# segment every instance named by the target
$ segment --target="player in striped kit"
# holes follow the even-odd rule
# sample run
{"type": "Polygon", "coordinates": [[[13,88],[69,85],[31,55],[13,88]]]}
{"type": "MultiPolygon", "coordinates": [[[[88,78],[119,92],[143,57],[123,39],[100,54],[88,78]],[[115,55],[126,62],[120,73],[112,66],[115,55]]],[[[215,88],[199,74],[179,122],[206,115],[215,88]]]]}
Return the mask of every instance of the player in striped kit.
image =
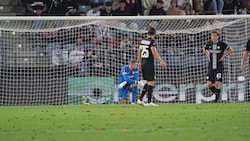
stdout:
{"type": "Polygon", "coordinates": [[[222,77],[223,69],[223,62],[225,57],[229,55],[233,52],[233,48],[229,46],[225,43],[219,40],[220,35],[219,31],[215,30],[211,32],[211,39],[206,45],[203,49],[204,54],[206,55],[209,61],[209,66],[208,71],[206,76],[207,84],[209,88],[215,95],[215,102],[219,102],[220,98],[221,88],[222,77]],[[224,51],[227,50],[226,52],[224,51]]]}

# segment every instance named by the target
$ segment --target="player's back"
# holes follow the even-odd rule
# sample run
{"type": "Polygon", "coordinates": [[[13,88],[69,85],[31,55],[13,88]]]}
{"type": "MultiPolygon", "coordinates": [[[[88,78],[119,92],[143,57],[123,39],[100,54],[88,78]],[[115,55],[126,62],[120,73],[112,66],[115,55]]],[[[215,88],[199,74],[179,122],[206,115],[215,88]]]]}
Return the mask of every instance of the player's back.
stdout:
{"type": "Polygon", "coordinates": [[[154,57],[152,53],[151,48],[153,46],[155,46],[155,43],[153,39],[148,37],[148,38],[145,39],[141,41],[140,49],[142,50],[141,55],[142,61],[142,65],[154,65],[154,57]]]}

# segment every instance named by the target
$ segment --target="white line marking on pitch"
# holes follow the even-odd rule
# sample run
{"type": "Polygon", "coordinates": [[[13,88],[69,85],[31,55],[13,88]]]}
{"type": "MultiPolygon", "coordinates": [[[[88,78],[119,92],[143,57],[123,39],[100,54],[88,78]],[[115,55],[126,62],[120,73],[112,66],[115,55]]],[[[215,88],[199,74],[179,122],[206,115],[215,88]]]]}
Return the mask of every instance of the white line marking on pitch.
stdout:
{"type": "MultiPolygon", "coordinates": [[[[87,129],[79,130],[78,129],[74,130],[75,129],[70,130],[66,129],[67,130],[33,130],[23,131],[25,130],[19,131],[0,131],[0,134],[4,135],[5,134],[22,134],[26,133],[27,134],[36,132],[37,133],[45,134],[48,133],[52,134],[55,133],[88,133],[105,132],[134,132],[151,131],[158,131],[156,132],[165,131],[175,131],[192,130],[204,130],[202,127],[196,127],[194,128],[152,128],[134,129],[108,129],[104,128],[90,129],[91,130],[87,129]]],[[[227,130],[233,130],[246,129],[250,129],[250,127],[227,127],[222,129],[227,130]]],[[[205,128],[205,130],[210,130],[212,130],[212,128],[205,128]]]]}

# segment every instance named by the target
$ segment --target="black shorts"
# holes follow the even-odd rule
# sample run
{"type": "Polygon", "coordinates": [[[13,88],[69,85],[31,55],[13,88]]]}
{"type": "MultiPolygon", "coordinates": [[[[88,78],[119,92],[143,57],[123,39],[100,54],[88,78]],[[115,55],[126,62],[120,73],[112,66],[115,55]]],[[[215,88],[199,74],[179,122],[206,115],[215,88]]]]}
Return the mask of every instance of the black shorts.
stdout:
{"type": "Polygon", "coordinates": [[[206,77],[207,82],[208,81],[212,81],[214,84],[215,81],[219,81],[222,82],[222,71],[215,69],[209,69],[207,74],[206,77]]]}
{"type": "Polygon", "coordinates": [[[144,65],[142,67],[142,74],[143,80],[152,81],[156,80],[155,79],[155,70],[154,66],[144,65]]]}

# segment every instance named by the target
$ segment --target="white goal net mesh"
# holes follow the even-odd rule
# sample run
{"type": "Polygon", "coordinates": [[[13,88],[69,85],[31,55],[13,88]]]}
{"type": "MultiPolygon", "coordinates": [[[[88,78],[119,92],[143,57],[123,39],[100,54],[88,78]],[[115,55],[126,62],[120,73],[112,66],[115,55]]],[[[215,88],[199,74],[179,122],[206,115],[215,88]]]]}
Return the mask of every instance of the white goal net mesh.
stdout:
{"type": "Polygon", "coordinates": [[[19,17],[13,18],[3,17],[0,21],[0,73],[1,77],[0,84],[0,105],[41,105],[82,104],[84,100],[88,100],[94,104],[112,104],[117,102],[117,77],[122,66],[127,64],[131,58],[137,58],[137,50],[141,40],[146,37],[146,28],[153,25],[157,30],[156,44],[158,52],[167,64],[167,69],[162,69],[157,61],[156,63],[156,84],[153,94],[153,101],[156,103],[208,103],[214,100],[214,96],[206,86],[206,77],[208,62],[202,51],[202,47],[210,40],[210,31],[215,29],[220,30],[222,34],[220,38],[234,49],[234,53],[225,59],[222,90],[222,100],[226,102],[245,102],[250,100],[249,79],[249,66],[247,61],[245,65],[245,72],[240,72],[240,64],[243,52],[245,49],[247,40],[249,36],[250,20],[248,16],[245,15],[241,16],[209,16],[206,20],[204,16],[168,17],[107,17],[62,17],[31,17],[19,17]],[[237,79],[242,76],[246,79],[237,79]]]}

